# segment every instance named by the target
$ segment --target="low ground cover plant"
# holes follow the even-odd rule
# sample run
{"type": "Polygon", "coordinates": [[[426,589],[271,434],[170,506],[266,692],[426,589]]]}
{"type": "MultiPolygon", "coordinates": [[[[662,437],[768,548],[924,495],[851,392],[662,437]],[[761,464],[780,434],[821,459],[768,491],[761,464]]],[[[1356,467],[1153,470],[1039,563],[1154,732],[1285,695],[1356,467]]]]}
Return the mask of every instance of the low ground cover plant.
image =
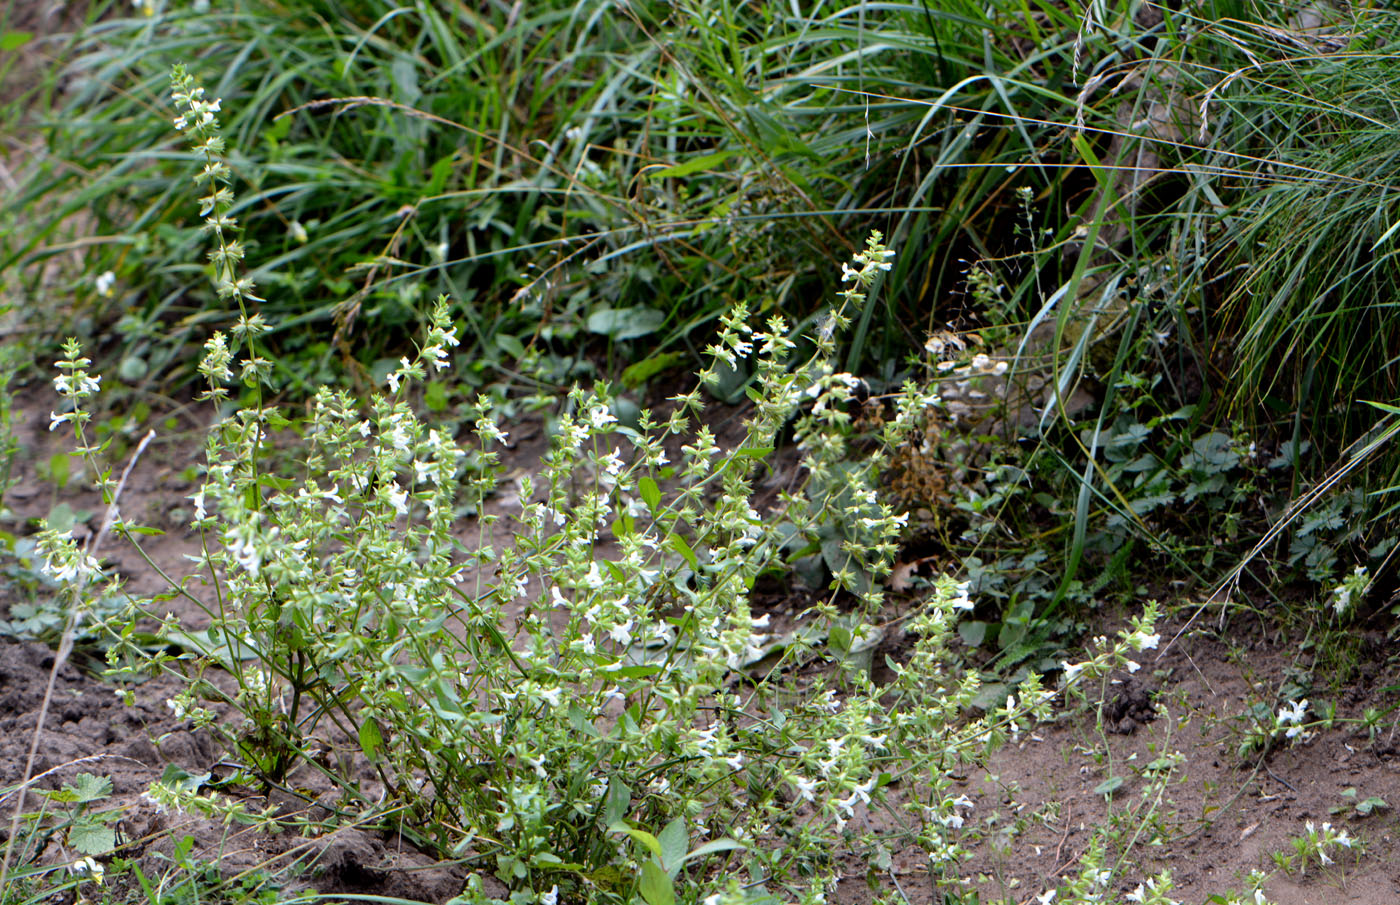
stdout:
{"type": "MultiPolygon", "coordinates": [[[[726,315],[697,388],[674,397],[667,415],[641,411],[635,429],[619,423],[607,385],[572,390],[539,476],[521,480],[509,532],[484,505],[497,483],[494,450],[510,430],[479,400],[469,447],[418,417],[409,404],[410,388],[446,366],[456,335],[445,298],[433,305],[427,339],[363,402],[326,387],[296,426],[304,455],[294,468],[267,454],[274,436],[295,423],[260,395],[272,372],[260,351],[259,287],[245,274],[217,101],[178,68],[173,77],[178,126],[195,146],[215,292],[239,312],[232,332],[209,337],[199,368],[208,383],[202,399],[221,413],[208,438],[206,476],[192,500],[206,585],[171,583],[208,613],[209,628],[195,633],[163,619],[161,633],[187,653],[154,652],[131,639],[136,616],[160,613],[149,603],[111,622],[113,679],[167,671],[185,683],[170,703],[178,714],[221,734],[251,784],[282,785],[295,770],[320,769],[335,786],[338,812],[393,827],[431,850],[464,859],[474,871],[462,901],[647,901],[822,901],[838,877],[837,850],[864,850],[855,822],[872,806],[905,810],[906,841],[925,849],[934,875],[957,881],[961,816],[973,802],[952,792],[950,773],[1047,715],[1053,693],[1033,674],[979,717],[968,716],[980,676],[962,669],[948,647],[960,615],[972,607],[964,585],[938,577],[907,622],[910,651],[877,683],[870,663],[896,539],[905,520],[876,494],[881,459],[848,457],[854,379],[833,366],[836,338],[894,257],[877,232],[841,271],[845,289],[803,354],[781,316],[755,327],[742,302],[726,315]],[[750,601],[755,581],[840,526],[828,593],[788,631],[778,635],[750,601]],[[723,446],[702,422],[703,388],[734,372],[748,374],[751,409],[741,440],[723,446]],[[771,513],[754,509],[754,476],[787,433],[801,454],[808,490],[794,488],[771,513]],[[315,737],[354,746],[377,778],[367,787],[349,757],[328,768],[308,754],[315,737]],[[452,532],[463,499],[477,511],[477,537],[464,543],[452,532]],[[251,407],[228,399],[240,381],[251,391],[251,407]]],[[[65,401],[52,426],[71,425],[109,503],[117,493],[89,433],[89,407],[102,382],[76,343],[67,345],[55,384],[65,401]]],[[[38,538],[46,572],[64,584],[75,623],[108,591],[99,563],[62,530],[38,538]]],[[[1099,638],[1090,660],[1065,666],[1069,685],[1103,675],[1155,641],[1153,604],[1113,641],[1099,638]]],[[[277,815],[179,784],[155,784],[149,794],[168,805],[275,822],[277,815]]],[[[897,398],[882,440],[894,444],[938,397],[911,383],[897,398]]],[[[117,524],[135,543],[137,526],[117,524]]]]}

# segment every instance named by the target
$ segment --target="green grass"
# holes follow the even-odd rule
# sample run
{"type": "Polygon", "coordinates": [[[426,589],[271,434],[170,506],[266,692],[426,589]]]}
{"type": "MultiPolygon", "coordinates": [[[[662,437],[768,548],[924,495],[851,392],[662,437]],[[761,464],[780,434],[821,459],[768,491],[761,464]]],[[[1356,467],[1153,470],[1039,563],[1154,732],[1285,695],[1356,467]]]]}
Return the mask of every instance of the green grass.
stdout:
{"type": "Polygon", "coordinates": [[[56,110],[35,116],[49,147],[40,172],[13,201],[39,224],[4,235],[0,267],[32,285],[42,264],[81,243],[87,264],[58,289],[75,297],[75,313],[109,321],[117,312],[132,374],[186,374],[178,348],[219,319],[189,254],[198,239],[193,211],[167,187],[191,162],[165,135],[164,71],[183,60],[224,100],[250,249],[257,250],[284,381],[305,388],[330,378],[337,364],[391,358],[421,321],[421,296],[453,294],[483,381],[497,378],[530,347],[567,358],[581,339],[594,350],[623,337],[690,354],[731,299],[757,297],[800,316],[814,312],[830,287],[819,263],[852,250],[863,231],[877,225],[908,251],[890,278],[889,304],[862,313],[849,355],[850,366],[874,367],[957,314],[944,301],[959,282],[955,259],[1007,253],[1014,186],[1029,182],[1054,216],[1083,179],[1064,166],[1064,124],[1073,114],[1073,57],[1080,16],[1047,1],[1031,26],[1016,13],[965,3],[836,9],[818,18],[792,18],[773,6],[734,3],[597,5],[558,3],[417,9],[383,2],[287,4],[253,0],[217,17],[182,11],[131,19],[118,4],[80,39],[56,110]],[[110,268],[122,287],[115,304],[95,299],[90,280],[110,268]],[[988,27],[1009,40],[984,44],[988,27]]]}

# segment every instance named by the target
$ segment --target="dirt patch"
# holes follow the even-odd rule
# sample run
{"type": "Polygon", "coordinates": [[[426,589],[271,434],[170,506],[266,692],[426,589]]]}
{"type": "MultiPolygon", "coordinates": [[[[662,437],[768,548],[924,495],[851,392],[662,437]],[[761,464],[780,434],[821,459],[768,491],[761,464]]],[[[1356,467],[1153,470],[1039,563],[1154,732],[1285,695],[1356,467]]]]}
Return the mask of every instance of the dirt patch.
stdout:
{"type": "MultiPolygon", "coordinates": [[[[1222,632],[1199,631],[1183,636],[1156,661],[1146,658],[1137,677],[1120,676],[1105,690],[1103,705],[1087,704],[994,755],[984,773],[965,784],[987,842],[971,866],[982,875],[984,901],[1002,896],[1021,903],[1055,885],[1059,877],[1075,871],[1095,832],[1107,839],[1111,863],[1122,867],[1121,894],[1163,869],[1171,869],[1175,900],[1198,903],[1231,890],[1249,892],[1245,879],[1252,869],[1273,873],[1263,890],[1278,905],[1344,902],[1386,903],[1400,901],[1400,832],[1393,809],[1358,817],[1352,803],[1374,796],[1400,806],[1400,767],[1393,718],[1374,739],[1344,722],[1301,743],[1282,740],[1270,754],[1240,751],[1258,717],[1271,717],[1278,707],[1277,689],[1297,680],[1299,650],[1271,644],[1259,629],[1235,625],[1222,632]],[[1286,873],[1273,861],[1273,853],[1289,854],[1308,821],[1342,827],[1366,845],[1360,858],[1338,855],[1336,865],[1286,873]]],[[[1384,677],[1363,669],[1355,684],[1343,689],[1327,688],[1327,675],[1313,676],[1309,721],[1335,701],[1339,721],[1358,719],[1367,706],[1388,706],[1384,677]]],[[[1167,624],[1160,634],[1170,639],[1175,628],[1167,624]]]]}

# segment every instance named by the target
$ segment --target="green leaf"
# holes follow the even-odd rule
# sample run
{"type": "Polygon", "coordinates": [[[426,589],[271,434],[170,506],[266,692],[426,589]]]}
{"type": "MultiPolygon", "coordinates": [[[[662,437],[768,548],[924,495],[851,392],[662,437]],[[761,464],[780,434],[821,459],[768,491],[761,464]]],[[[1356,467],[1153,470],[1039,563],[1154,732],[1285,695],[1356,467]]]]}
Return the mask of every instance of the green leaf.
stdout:
{"type": "Polygon", "coordinates": [[[593,312],[587,319],[587,329],[593,333],[607,336],[615,341],[621,341],[639,338],[655,332],[664,324],[666,317],[664,313],[645,306],[633,306],[624,308],[601,308],[593,312]]]}
{"type": "Polygon", "coordinates": [[[661,848],[661,865],[672,878],[684,863],[688,848],[689,841],[684,818],[677,817],[665,826],[657,838],[661,848]]]}
{"type": "Polygon", "coordinates": [[[448,405],[448,397],[445,383],[441,381],[431,381],[426,385],[423,398],[424,404],[431,412],[444,412],[448,405]]]}
{"type": "Polygon", "coordinates": [[[74,793],[73,802],[86,803],[104,800],[111,796],[113,789],[113,781],[107,777],[99,777],[90,773],[79,773],[75,780],[75,784],[63,786],[65,790],[74,793]]]}
{"type": "Polygon", "coordinates": [[[162,785],[179,792],[197,793],[210,779],[212,774],[208,772],[197,774],[192,774],[175,764],[167,764],[159,781],[162,785]]]}
{"type": "Polygon", "coordinates": [[[774,451],[776,447],[770,446],[752,446],[750,447],[741,447],[735,451],[735,455],[759,459],[764,458],[774,451]]]}
{"type": "Polygon", "coordinates": [[[132,354],[123,358],[118,366],[118,376],[124,383],[135,383],[143,379],[148,371],[148,364],[140,355],[132,354]]]}
{"type": "Polygon", "coordinates": [[[703,155],[677,165],[647,170],[646,175],[653,178],[674,178],[687,176],[694,173],[712,170],[740,152],[734,150],[730,150],[703,155]]]}
{"type": "Polygon", "coordinates": [[[526,350],[524,346],[518,338],[512,334],[502,333],[495,336],[495,342],[500,349],[516,360],[523,359],[526,355],[526,350]]]}
{"type": "Polygon", "coordinates": [[[1124,784],[1125,780],[1124,776],[1111,776],[1095,787],[1094,792],[1100,795],[1108,796],[1118,789],[1124,784]]]}
{"type": "Polygon", "coordinates": [[[655,480],[649,476],[644,475],[639,478],[638,489],[639,494],[650,510],[655,514],[659,512],[661,499],[660,490],[655,480]]]}
{"type": "Polygon", "coordinates": [[[614,776],[609,781],[603,808],[603,824],[609,826],[618,825],[626,815],[631,797],[631,792],[629,787],[614,776]]]}
{"type": "Polygon", "coordinates": [[[609,675],[624,678],[646,678],[660,673],[663,668],[659,665],[633,665],[629,666],[621,666],[614,669],[605,670],[609,675]]]}
{"type": "Polygon", "coordinates": [[[963,642],[972,647],[978,647],[984,642],[987,633],[988,625],[985,621],[968,621],[958,624],[958,633],[963,642]]]}
{"type": "Polygon", "coordinates": [[[683,557],[692,570],[699,572],[699,567],[698,558],[691,547],[684,538],[677,534],[673,534],[667,537],[666,543],[669,547],[683,557]]]}
{"type": "Polygon", "coordinates": [[[73,509],[66,503],[61,502],[54,506],[50,511],[45,521],[48,528],[64,535],[70,534],[75,523],[76,519],[73,509]]]}
{"type": "Polygon", "coordinates": [[[33,39],[33,33],[21,31],[11,31],[9,32],[0,33],[0,51],[6,52],[15,50],[23,46],[33,39]]]}
{"type": "Polygon", "coordinates": [[[713,854],[728,851],[744,851],[747,847],[741,843],[728,838],[721,838],[704,844],[694,849],[686,857],[684,861],[688,862],[706,857],[713,854]]]}
{"type": "Polygon", "coordinates": [[[684,358],[680,353],[667,352],[654,355],[630,365],[623,371],[620,378],[623,385],[630,389],[635,389],[657,374],[674,366],[684,358]]]}
{"type": "Polygon", "coordinates": [[[1358,803],[1355,807],[1356,813],[1360,816],[1368,816],[1376,811],[1389,809],[1389,804],[1383,799],[1376,796],[1372,796],[1358,803]]]}
{"type": "Polygon", "coordinates": [[[620,822],[612,825],[610,829],[614,832],[626,834],[642,845],[656,858],[661,858],[661,849],[660,844],[656,837],[646,831],[629,827],[620,822]]]}
{"type": "Polygon", "coordinates": [[[376,760],[377,752],[382,745],[383,741],[382,733],[375,720],[371,717],[366,716],[362,721],[358,732],[359,742],[362,750],[368,759],[372,762],[376,760]]]}
{"type": "Polygon", "coordinates": [[[64,489],[68,482],[71,470],[69,456],[63,452],[56,452],[49,458],[49,476],[52,483],[60,489],[64,489]]]}
{"type": "Polygon", "coordinates": [[[92,856],[104,854],[113,850],[116,844],[115,828],[92,821],[84,820],[73,825],[68,831],[68,841],[71,847],[83,855],[92,856]]]}
{"type": "Polygon", "coordinates": [[[641,891],[643,899],[650,905],[674,905],[675,901],[674,891],[671,879],[663,869],[654,861],[650,860],[642,864],[641,877],[641,891]]]}

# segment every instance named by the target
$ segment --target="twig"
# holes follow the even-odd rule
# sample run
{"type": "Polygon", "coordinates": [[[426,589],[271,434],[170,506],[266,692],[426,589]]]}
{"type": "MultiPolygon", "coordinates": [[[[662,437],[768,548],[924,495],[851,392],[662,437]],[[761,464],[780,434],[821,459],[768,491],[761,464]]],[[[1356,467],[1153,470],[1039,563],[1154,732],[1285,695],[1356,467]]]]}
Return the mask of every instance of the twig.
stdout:
{"type": "Polygon", "coordinates": [[[1264,768],[1270,777],[1292,791],[1296,793],[1297,789],[1290,783],[1286,780],[1274,773],[1267,763],[1261,762],[1261,764],[1264,768]]]}

